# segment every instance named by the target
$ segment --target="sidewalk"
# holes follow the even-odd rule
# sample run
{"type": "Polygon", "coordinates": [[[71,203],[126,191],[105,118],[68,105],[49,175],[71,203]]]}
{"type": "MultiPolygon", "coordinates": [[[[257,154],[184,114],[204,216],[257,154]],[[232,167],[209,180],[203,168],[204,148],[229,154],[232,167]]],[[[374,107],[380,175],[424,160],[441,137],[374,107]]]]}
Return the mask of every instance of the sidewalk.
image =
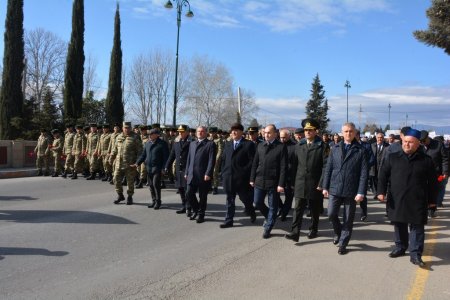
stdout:
{"type": "Polygon", "coordinates": [[[37,173],[37,169],[33,167],[29,167],[27,168],[4,168],[0,169],[0,179],[14,178],[35,176],[37,173]]]}

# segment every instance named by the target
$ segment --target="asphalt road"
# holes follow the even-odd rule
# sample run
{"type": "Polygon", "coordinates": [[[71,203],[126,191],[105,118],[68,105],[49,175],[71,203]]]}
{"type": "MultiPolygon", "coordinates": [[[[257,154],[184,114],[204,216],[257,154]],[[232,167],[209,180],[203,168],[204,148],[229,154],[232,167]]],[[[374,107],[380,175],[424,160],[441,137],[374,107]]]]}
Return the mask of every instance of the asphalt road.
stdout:
{"type": "Polygon", "coordinates": [[[410,264],[408,256],[392,259],[387,256],[392,246],[392,227],[384,217],[383,205],[369,199],[369,220],[364,223],[359,221],[359,208],[348,255],[338,256],[336,246],[332,245],[332,231],[326,217],[321,217],[319,237],[310,241],[306,237],[308,223],[304,225],[303,233],[298,244],[283,238],[292,220],[277,223],[271,238],[267,240],[261,238],[263,218],[259,215],[255,225],[241,213],[243,205],[239,204],[234,228],[219,229],[225,213],[225,195],[210,195],[205,224],[198,224],[174,213],[180,206],[179,196],[171,189],[163,190],[163,207],[158,211],[146,208],[150,198],[148,189],[136,190],[134,206],[114,205],[115,193],[111,185],[99,181],[71,180],[47,177],[0,179],[0,299],[275,299],[450,299],[450,209],[449,192],[446,196],[445,208],[439,211],[439,217],[432,220],[426,228],[426,246],[424,260],[429,264],[425,270],[410,264]]]}

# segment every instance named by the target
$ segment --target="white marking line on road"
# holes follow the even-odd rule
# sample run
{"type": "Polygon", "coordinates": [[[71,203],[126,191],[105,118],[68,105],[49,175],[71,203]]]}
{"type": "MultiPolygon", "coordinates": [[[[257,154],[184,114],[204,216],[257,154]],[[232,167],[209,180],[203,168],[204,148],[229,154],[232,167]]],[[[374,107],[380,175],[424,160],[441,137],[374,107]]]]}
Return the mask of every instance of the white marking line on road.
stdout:
{"type": "Polygon", "coordinates": [[[438,226],[434,226],[434,219],[431,219],[430,233],[428,235],[427,242],[425,245],[423,255],[423,260],[426,262],[427,266],[426,268],[417,268],[416,275],[414,281],[408,295],[407,294],[407,299],[410,300],[422,299],[426,283],[428,279],[432,260],[432,256],[435,248],[437,239],[436,240],[438,226]]]}

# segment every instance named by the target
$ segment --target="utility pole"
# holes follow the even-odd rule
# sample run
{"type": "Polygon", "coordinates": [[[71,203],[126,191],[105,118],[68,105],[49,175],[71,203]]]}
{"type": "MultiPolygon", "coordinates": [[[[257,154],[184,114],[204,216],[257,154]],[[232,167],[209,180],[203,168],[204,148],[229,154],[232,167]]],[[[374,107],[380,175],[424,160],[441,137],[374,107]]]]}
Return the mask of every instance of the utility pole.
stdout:
{"type": "Polygon", "coordinates": [[[389,131],[391,128],[390,116],[391,112],[391,104],[389,103],[388,107],[389,111],[388,117],[388,121],[389,131]]]}

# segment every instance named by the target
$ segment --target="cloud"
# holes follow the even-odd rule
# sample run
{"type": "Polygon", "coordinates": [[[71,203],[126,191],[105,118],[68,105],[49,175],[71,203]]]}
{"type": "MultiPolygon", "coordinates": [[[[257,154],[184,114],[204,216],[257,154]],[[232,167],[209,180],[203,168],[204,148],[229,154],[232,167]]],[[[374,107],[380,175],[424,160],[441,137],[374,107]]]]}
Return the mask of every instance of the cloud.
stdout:
{"type": "MultiPolygon", "coordinates": [[[[442,126],[450,123],[450,86],[433,87],[425,86],[400,86],[386,89],[371,90],[349,96],[348,116],[350,121],[361,127],[369,123],[374,123],[383,127],[387,125],[390,117],[391,127],[398,128],[405,125],[422,124],[433,126],[442,126]]],[[[305,117],[305,107],[307,100],[298,98],[257,98],[256,102],[260,108],[257,121],[270,123],[274,123],[279,126],[298,126],[301,119],[305,117]]],[[[329,96],[328,101],[330,108],[328,116],[331,120],[330,125],[331,130],[338,131],[340,127],[347,119],[347,101],[346,94],[329,96]]]]}

